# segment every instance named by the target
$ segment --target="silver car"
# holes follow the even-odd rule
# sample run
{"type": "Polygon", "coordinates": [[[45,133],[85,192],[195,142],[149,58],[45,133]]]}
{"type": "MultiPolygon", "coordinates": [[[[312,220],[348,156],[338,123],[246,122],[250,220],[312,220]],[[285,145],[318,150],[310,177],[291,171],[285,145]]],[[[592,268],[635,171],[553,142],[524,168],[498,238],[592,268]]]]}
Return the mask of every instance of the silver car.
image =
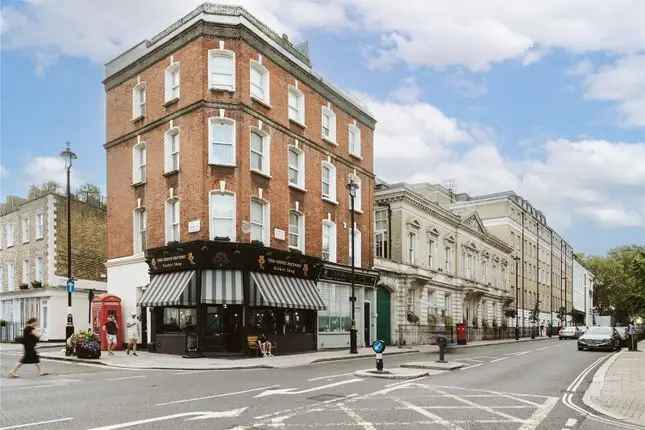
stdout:
{"type": "Polygon", "coordinates": [[[596,326],[590,328],[587,332],[578,339],[577,346],[579,351],[587,349],[591,350],[594,349],[603,349],[612,351],[621,349],[621,339],[616,330],[612,327],[604,327],[596,326]]]}

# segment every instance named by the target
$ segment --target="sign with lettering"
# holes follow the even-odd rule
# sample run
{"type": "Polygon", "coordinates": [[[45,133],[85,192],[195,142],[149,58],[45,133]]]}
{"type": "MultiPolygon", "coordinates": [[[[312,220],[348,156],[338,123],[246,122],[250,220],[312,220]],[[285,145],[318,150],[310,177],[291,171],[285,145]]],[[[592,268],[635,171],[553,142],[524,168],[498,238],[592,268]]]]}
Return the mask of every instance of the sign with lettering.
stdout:
{"type": "MultiPolygon", "coordinates": [[[[347,284],[351,284],[352,278],[351,268],[350,267],[327,263],[324,264],[319,277],[320,280],[343,283],[347,284]]],[[[378,272],[365,270],[360,268],[355,268],[354,279],[354,284],[357,285],[374,287],[378,281],[379,277],[378,272]]]]}
{"type": "Polygon", "coordinates": [[[199,219],[195,220],[193,220],[188,222],[188,232],[191,233],[199,232],[201,228],[201,223],[199,219]]]}
{"type": "Polygon", "coordinates": [[[285,231],[281,229],[275,228],[274,231],[274,235],[275,239],[280,240],[285,240],[286,236],[286,232],[285,231]]]}
{"type": "Polygon", "coordinates": [[[174,255],[150,258],[150,268],[155,272],[163,272],[185,270],[195,268],[196,262],[192,252],[183,253],[174,255]]]}

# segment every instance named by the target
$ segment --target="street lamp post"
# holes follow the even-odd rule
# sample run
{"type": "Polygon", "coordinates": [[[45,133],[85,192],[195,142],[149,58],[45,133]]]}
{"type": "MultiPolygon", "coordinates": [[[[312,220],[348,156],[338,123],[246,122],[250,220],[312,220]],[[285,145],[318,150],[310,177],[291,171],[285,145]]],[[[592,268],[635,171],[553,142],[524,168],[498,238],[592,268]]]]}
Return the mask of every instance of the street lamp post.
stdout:
{"type": "Polygon", "coordinates": [[[349,183],[347,185],[350,197],[350,212],[351,234],[351,295],[350,299],[351,311],[350,347],[350,354],[357,354],[357,334],[355,318],[355,304],[356,300],[355,293],[355,282],[354,278],[355,268],[355,224],[354,220],[355,200],[358,188],[358,184],[350,177],[349,183]]]}
{"type": "Polygon", "coordinates": [[[513,258],[515,262],[515,269],[516,281],[515,288],[516,292],[515,296],[515,339],[519,341],[519,282],[519,262],[520,258],[516,256],[513,258]]]}
{"type": "Polygon", "coordinates": [[[64,160],[66,172],[66,188],[67,210],[67,272],[68,312],[66,322],[66,340],[74,333],[74,329],[72,311],[72,292],[73,280],[72,273],[71,250],[71,203],[70,180],[70,173],[73,161],[73,160],[78,158],[75,153],[71,151],[69,142],[67,142],[65,150],[60,153],[60,157],[64,160]]]}

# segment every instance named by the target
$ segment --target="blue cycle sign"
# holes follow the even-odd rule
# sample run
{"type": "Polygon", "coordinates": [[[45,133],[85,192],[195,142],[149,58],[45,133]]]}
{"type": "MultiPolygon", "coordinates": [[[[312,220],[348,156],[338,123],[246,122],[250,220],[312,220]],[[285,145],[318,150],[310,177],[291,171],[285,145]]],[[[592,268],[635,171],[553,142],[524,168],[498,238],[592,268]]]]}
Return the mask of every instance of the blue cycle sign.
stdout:
{"type": "Polygon", "coordinates": [[[67,292],[69,293],[73,293],[75,290],[75,280],[73,279],[68,279],[66,286],[67,288],[67,292]]]}
{"type": "Polygon", "coordinates": [[[373,342],[372,347],[374,352],[378,354],[384,352],[385,348],[385,344],[383,340],[377,340],[373,342]]]}

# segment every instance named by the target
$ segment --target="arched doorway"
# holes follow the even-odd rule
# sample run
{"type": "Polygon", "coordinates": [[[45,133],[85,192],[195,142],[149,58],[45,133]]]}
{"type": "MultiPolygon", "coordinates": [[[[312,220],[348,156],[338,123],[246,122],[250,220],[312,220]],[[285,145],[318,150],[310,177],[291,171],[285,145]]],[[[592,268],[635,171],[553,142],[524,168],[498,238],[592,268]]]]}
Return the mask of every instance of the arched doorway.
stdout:
{"type": "Polygon", "coordinates": [[[383,340],[386,345],[391,345],[391,293],[385,288],[380,285],[377,289],[377,338],[383,340]]]}

